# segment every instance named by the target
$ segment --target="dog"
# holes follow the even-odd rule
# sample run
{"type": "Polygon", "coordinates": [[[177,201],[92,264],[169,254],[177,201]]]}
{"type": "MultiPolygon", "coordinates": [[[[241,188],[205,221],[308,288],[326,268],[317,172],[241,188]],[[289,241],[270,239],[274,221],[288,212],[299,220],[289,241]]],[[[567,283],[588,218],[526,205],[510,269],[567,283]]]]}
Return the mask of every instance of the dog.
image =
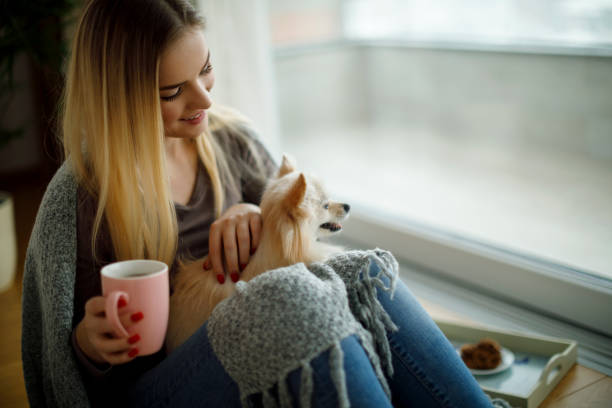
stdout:
{"type": "MultiPolygon", "coordinates": [[[[319,239],[340,232],[342,228],[340,223],[348,217],[350,205],[329,200],[321,183],[315,176],[297,172],[295,162],[290,156],[284,155],[276,177],[269,181],[264,191],[260,205],[262,221],[262,228],[260,244],[241,275],[241,280],[248,281],[269,270],[298,263],[308,264],[323,261],[331,255],[341,251],[341,247],[318,241],[319,239]]],[[[193,334],[209,317],[217,304],[235,292],[235,283],[228,281],[220,285],[211,270],[205,272],[202,267],[204,259],[181,265],[174,281],[174,291],[170,299],[170,312],[166,342],[166,352],[171,352],[193,334]]]]}

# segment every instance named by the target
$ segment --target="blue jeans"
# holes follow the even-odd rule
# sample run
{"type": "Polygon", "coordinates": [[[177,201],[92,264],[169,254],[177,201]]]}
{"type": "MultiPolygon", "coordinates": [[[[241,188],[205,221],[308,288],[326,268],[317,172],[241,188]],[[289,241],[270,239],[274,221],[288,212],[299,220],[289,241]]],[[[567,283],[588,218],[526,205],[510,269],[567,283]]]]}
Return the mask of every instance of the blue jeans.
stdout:
{"type": "MultiPolygon", "coordinates": [[[[465,407],[476,408],[493,406],[465,366],[454,349],[405,285],[398,280],[393,301],[387,292],[378,289],[378,299],[400,330],[388,335],[392,356],[394,375],[388,380],[392,395],[392,404],[396,407],[465,407]]],[[[162,406],[183,407],[205,406],[210,407],[240,407],[239,391],[237,385],[225,371],[208,343],[207,326],[205,323],[195,334],[157,366],[142,376],[130,390],[129,405],[152,407],[162,406]]],[[[348,397],[353,407],[391,407],[391,403],[381,387],[370,362],[358,339],[353,335],[342,340],[348,397]]],[[[312,407],[338,407],[335,385],[331,379],[329,367],[329,351],[325,351],[311,362],[314,380],[312,407]]],[[[288,375],[288,387],[295,406],[299,406],[300,368],[288,375]]],[[[251,402],[256,406],[260,405],[262,396],[252,396],[251,402]]],[[[374,265],[370,272],[375,275],[378,267],[374,265]]]]}

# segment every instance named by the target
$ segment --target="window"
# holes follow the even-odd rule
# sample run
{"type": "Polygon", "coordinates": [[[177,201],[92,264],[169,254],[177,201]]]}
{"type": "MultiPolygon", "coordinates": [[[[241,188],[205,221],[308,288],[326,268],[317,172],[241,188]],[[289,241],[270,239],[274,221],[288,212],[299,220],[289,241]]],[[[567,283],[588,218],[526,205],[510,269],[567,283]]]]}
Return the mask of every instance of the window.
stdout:
{"type": "Polygon", "coordinates": [[[349,1],[271,2],[270,18],[275,49],[275,63],[283,149],[295,155],[301,165],[323,176],[331,192],[351,203],[355,211],[345,233],[353,240],[391,249],[397,256],[503,298],[607,335],[612,335],[612,322],[603,311],[612,309],[612,107],[612,2],[548,1],[349,1]]]}
{"type": "Polygon", "coordinates": [[[425,45],[429,47],[508,50],[518,50],[525,52],[600,55],[612,55],[612,0],[538,0],[466,0],[459,2],[452,0],[323,0],[295,1],[269,0],[272,40],[278,47],[311,44],[341,39],[390,42],[399,41],[425,45]]]}
{"type": "Polygon", "coordinates": [[[346,0],[344,4],[343,26],[347,38],[362,39],[400,39],[431,44],[439,43],[447,46],[497,48],[540,52],[561,52],[572,53],[582,49],[582,53],[610,55],[612,41],[612,3],[608,0],[534,0],[466,0],[459,2],[452,0],[383,0],[374,2],[369,0],[346,0]]]}

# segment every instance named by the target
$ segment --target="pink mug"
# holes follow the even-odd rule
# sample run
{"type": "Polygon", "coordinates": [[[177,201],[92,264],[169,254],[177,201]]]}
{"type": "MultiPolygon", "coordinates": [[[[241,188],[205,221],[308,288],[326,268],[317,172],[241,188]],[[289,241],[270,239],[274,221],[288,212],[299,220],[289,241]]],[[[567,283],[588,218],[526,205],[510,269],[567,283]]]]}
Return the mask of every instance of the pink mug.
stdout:
{"type": "Polygon", "coordinates": [[[160,350],[164,343],[168,323],[169,309],[169,286],[168,267],[165,263],[153,260],[129,260],[109,264],[101,269],[102,294],[106,297],[106,317],[112,326],[117,336],[128,337],[134,334],[139,334],[140,338],[137,344],[139,356],[152,354],[160,350]],[[144,318],[133,325],[127,331],[122,325],[118,316],[118,302],[123,297],[132,312],[143,312],[144,318]]]}

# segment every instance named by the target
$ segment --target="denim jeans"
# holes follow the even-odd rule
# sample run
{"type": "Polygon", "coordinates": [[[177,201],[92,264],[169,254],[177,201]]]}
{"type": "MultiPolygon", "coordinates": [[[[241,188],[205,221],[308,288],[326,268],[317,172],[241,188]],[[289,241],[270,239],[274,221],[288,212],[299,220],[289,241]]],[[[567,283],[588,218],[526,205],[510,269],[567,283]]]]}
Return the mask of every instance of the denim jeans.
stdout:
{"type": "MultiPolygon", "coordinates": [[[[388,379],[392,394],[392,399],[394,407],[446,407],[469,408],[492,407],[490,400],[484,393],[453,347],[427,313],[417,301],[404,283],[398,280],[394,296],[391,301],[388,292],[378,291],[378,299],[393,321],[400,329],[388,335],[395,375],[388,379]]],[[[375,264],[370,272],[376,272],[375,264]]],[[[382,280],[388,285],[387,277],[382,280]]]]}
{"type": "MultiPolygon", "coordinates": [[[[392,404],[396,407],[467,407],[471,408],[492,407],[491,403],[461,360],[455,350],[404,284],[398,280],[392,301],[387,292],[378,290],[378,299],[400,330],[388,334],[394,370],[394,376],[388,379],[392,395],[392,404]]],[[[226,372],[212,350],[208,340],[206,323],[199,330],[156,367],[143,375],[134,386],[129,387],[128,404],[133,407],[141,406],[146,407],[240,407],[239,391],[237,385],[226,372]]],[[[342,339],[346,385],[351,407],[392,407],[377,378],[368,357],[355,335],[342,339]]],[[[329,364],[329,351],[325,351],[311,362],[314,384],[312,399],[312,407],[338,407],[335,387],[330,375],[329,364]]],[[[294,405],[298,407],[300,382],[300,368],[287,376],[287,383],[294,405]]],[[[250,400],[254,406],[260,405],[262,396],[252,396],[250,400]]],[[[375,274],[377,270],[375,264],[369,273],[375,274]]]]}

